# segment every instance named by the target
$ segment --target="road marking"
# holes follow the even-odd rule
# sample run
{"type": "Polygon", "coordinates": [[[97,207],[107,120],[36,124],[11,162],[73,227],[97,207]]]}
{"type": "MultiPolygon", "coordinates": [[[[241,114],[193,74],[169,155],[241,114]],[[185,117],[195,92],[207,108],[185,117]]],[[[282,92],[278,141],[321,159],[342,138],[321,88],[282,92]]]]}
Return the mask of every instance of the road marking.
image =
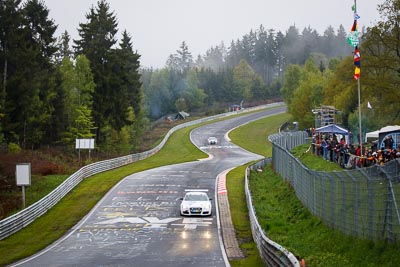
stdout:
{"type": "Polygon", "coordinates": [[[107,220],[100,222],[94,224],[98,224],[103,225],[110,224],[124,223],[139,224],[144,224],[148,223],[148,222],[138,217],[118,217],[120,218],[109,219],[111,220],[107,220]]]}
{"type": "Polygon", "coordinates": [[[153,177],[184,177],[184,175],[176,174],[170,174],[166,175],[150,175],[153,177]]]}
{"type": "Polygon", "coordinates": [[[201,146],[198,148],[203,149],[226,149],[224,148],[229,149],[237,149],[240,147],[231,145],[225,146],[218,146],[214,145],[212,146],[201,146]]]}
{"type": "Polygon", "coordinates": [[[166,172],[173,173],[177,173],[175,172],[182,173],[190,173],[190,171],[186,170],[180,170],[178,171],[172,170],[166,172]]]}
{"type": "Polygon", "coordinates": [[[133,224],[137,226],[142,225],[144,226],[140,227],[145,230],[148,229],[164,229],[168,227],[168,225],[173,226],[180,226],[187,230],[194,230],[198,227],[207,227],[212,225],[213,218],[179,218],[173,217],[171,218],[159,219],[156,217],[119,217],[117,218],[110,219],[95,223],[95,225],[113,225],[123,223],[127,226],[129,224],[133,224]],[[183,221],[180,223],[173,223],[181,220],[183,221]]]}
{"type": "Polygon", "coordinates": [[[138,191],[118,191],[117,194],[119,195],[136,194],[178,194],[179,192],[175,190],[145,190],[141,191],[137,190],[138,191]]]}
{"type": "Polygon", "coordinates": [[[102,225],[111,224],[123,223],[140,224],[145,224],[158,226],[161,225],[166,225],[170,223],[182,219],[180,218],[169,218],[163,219],[161,220],[156,217],[141,217],[143,218],[137,217],[119,217],[113,219],[107,220],[100,222],[94,224],[98,224],[102,225]]]}
{"type": "Polygon", "coordinates": [[[172,224],[170,225],[177,226],[184,226],[184,229],[189,230],[194,230],[199,226],[206,227],[211,225],[213,219],[211,218],[184,218],[181,224],[172,224]]]}

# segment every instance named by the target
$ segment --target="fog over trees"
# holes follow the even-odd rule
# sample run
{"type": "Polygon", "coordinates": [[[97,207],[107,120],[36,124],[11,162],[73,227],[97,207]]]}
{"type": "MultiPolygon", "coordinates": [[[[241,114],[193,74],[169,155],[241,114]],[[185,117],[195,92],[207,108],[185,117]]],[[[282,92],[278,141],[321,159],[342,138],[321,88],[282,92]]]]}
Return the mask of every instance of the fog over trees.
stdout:
{"type": "Polygon", "coordinates": [[[152,95],[159,90],[159,96],[163,95],[162,99],[148,97],[145,101],[149,117],[158,118],[164,114],[176,111],[176,102],[179,98],[191,112],[188,98],[184,96],[187,83],[187,75],[190,69],[196,72],[199,81],[197,85],[205,94],[204,101],[202,106],[206,108],[218,104],[226,103],[226,105],[240,103],[242,100],[246,102],[263,101],[280,96],[286,70],[290,64],[302,65],[311,57],[322,71],[328,67],[331,58],[343,58],[352,54],[352,49],[346,43],[346,35],[343,25],[336,30],[329,26],[321,36],[309,26],[301,31],[293,25],[285,33],[271,29],[267,29],[262,25],[255,31],[251,31],[238,40],[233,40],[227,48],[223,42],[207,50],[204,55],[193,56],[187,44],[183,41],[176,53],[169,56],[164,69],[160,70],[146,69],[142,70],[143,77],[150,80],[144,83],[143,89],[146,96],[152,95]],[[153,80],[158,80],[162,72],[164,84],[163,88],[155,89],[161,85],[153,80]],[[165,88],[169,88],[169,94],[164,93],[165,88]]]}

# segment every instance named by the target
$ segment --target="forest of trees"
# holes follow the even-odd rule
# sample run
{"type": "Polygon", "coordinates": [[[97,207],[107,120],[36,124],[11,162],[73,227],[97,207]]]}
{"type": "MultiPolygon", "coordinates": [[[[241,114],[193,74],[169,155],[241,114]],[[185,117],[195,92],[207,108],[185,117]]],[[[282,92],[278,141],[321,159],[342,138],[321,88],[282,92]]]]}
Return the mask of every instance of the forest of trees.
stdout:
{"type": "MultiPolygon", "coordinates": [[[[96,138],[96,145],[99,150],[127,153],[135,149],[143,130],[150,121],[177,111],[200,112],[211,114],[225,111],[230,104],[265,102],[270,99],[282,97],[288,105],[289,111],[303,128],[315,125],[312,109],[322,104],[333,105],[343,112],[345,126],[356,132],[357,110],[357,84],[353,77],[353,48],[346,43],[347,32],[342,25],[337,30],[330,26],[321,34],[310,27],[300,30],[293,25],[285,32],[265,28],[261,25],[226,47],[224,43],[211,47],[203,55],[193,56],[184,40],[175,53],[167,58],[165,67],[160,69],[140,68],[140,56],[135,50],[130,34],[125,31],[118,35],[117,15],[112,12],[106,0],[101,0],[86,14],[86,21],[78,25],[79,38],[72,41],[67,31],[57,38],[55,34],[57,28],[53,19],[49,18],[49,11],[41,0],[1,0],[0,5],[0,64],[1,68],[0,113],[0,144],[15,145],[24,149],[34,149],[46,146],[74,147],[75,138],[96,138]]],[[[398,89],[400,60],[398,1],[388,0],[378,8],[383,19],[373,27],[364,30],[360,48],[362,56],[362,73],[361,77],[364,127],[370,131],[386,124],[400,121],[399,94],[398,89]],[[372,103],[373,110],[366,110],[366,102],[372,103]]],[[[349,11],[349,28],[352,23],[349,11]]]]}
{"type": "Polygon", "coordinates": [[[90,9],[86,16],[87,22],[79,24],[79,39],[73,41],[72,49],[70,37],[66,31],[58,39],[54,36],[56,29],[55,23],[49,16],[49,11],[41,0],[31,0],[21,3],[21,0],[5,0],[0,2],[0,64],[2,68],[2,78],[0,98],[0,112],[1,116],[0,143],[15,144],[24,149],[35,149],[45,145],[74,147],[76,138],[96,138],[96,143],[106,149],[116,149],[125,147],[129,150],[130,138],[140,135],[140,121],[143,116],[141,108],[142,96],[139,68],[139,55],[133,50],[131,38],[125,30],[120,41],[116,39],[118,28],[116,16],[110,10],[109,4],[104,1],[99,1],[97,6],[90,9]]]}
{"type": "Polygon", "coordinates": [[[240,103],[241,101],[250,102],[269,99],[281,95],[280,90],[282,86],[286,69],[291,64],[303,65],[311,56],[322,71],[327,68],[331,58],[342,58],[351,55],[352,49],[346,43],[346,33],[342,25],[336,32],[333,27],[328,27],[322,35],[310,27],[304,28],[301,34],[295,26],[291,26],[285,33],[271,29],[266,30],[262,24],[257,31],[251,31],[240,39],[231,42],[228,48],[222,43],[206,51],[205,55],[200,55],[194,60],[187,44],[183,41],[176,54],[169,55],[165,68],[158,70],[146,69],[142,70],[144,94],[146,98],[145,104],[150,118],[157,118],[169,112],[173,112],[179,107],[184,107],[189,111],[203,106],[208,108],[217,103],[240,103]]]}

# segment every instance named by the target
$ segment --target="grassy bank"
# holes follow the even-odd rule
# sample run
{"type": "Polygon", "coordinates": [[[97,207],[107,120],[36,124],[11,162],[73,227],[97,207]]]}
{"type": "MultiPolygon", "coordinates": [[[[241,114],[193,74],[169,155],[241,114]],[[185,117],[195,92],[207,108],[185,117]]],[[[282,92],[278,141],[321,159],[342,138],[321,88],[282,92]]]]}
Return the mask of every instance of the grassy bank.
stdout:
{"type": "Polygon", "coordinates": [[[302,204],[298,199],[290,186],[278,175],[269,167],[264,169],[263,173],[252,172],[250,183],[254,204],[259,220],[261,226],[266,232],[269,238],[282,245],[294,254],[305,259],[308,266],[319,267],[335,267],[339,266],[343,267],[374,266],[399,266],[400,262],[400,256],[398,253],[400,246],[387,244],[383,242],[375,242],[361,239],[345,235],[340,232],[327,227],[317,218],[312,215],[302,204]]]}
{"type": "Polygon", "coordinates": [[[272,147],[270,143],[267,139],[269,135],[273,134],[278,132],[279,128],[283,123],[292,117],[288,114],[281,114],[275,116],[269,117],[249,123],[231,132],[229,136],[232,140],[232,142],[250,151],[265,157],[271,157],[272,153],[272,147]]]}
{"type": "MultiPolygon", "coordinates": [[[[296,255],[306,260],[307,266],[335,267],[382,266],[400,266],[400,256],[398,252],[400,245],[369,241],[345,235],[326,226],[306,209],[298,199],[290,185],[286,182],[270,168],[266,168],[262,173],[252,172],[250,181],[254,205],[260,223],[268,236],[272,239],[288,249],[296,255]]],[[[253,152],[267,156],[271,156],[270,143],[264,147],[266,137],[259,132],[266,132],[266,128],[275,127],[273,123],[276,118],[285,118],[285,116],[277,116],[260,120],[237,129],[230,136],[233,142],[253,152]]],[[[342,171],[338,165],[324,160],[310,153],[305,153],[309,146],[305,145],[294,149],[293,153],[302,160],[305,165],[312,169],[330,171],[342,171]]],[[[230,204],[233,198],[237,198],[237,202],[243,201],[243,195],[232,195],[236,191],[240,191],[236,180],[244,179],[244,167],[239,167],[233,172],[228,174],[228,192],[230,204]]],[[[246,234],[242,227],[244,218],[232,211],[233,220],[240,240],[241,234],[246,234]]],[[[246,260],[231,265],[233,266],[264,266],[260,265],[244,264],[246,260]]],[[[244,209],[237,204],[240,209],[244,209]]]]}
{"type": "Polygon", "coordinates": [[[243,175],[247,166],[245,165],[234,169],[227,174],[227,188],[232,221],[233,222],[237,238],[241,249],[247,258],[230,261],[232,267],[245,267],[249,266],[254,267],[260,267],[264,266],[262,259],[259,255],[257,247],[252,238],[251,228],[248,213],[244,188],[244,177],[243,175]]]}

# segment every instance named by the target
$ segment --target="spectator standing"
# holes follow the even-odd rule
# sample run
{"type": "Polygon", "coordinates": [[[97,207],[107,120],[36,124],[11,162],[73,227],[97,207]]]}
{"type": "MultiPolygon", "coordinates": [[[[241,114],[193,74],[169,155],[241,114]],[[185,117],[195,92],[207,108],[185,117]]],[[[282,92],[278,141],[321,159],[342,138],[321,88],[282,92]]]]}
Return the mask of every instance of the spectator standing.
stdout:
{"type": "Polygon", "coordinates": [[[360,166],[361,160],[361,147],[362,146],[358,145],[355,153],[356,157],[356,166],[358,167],[362,167],[360,166]]]}
{"type": "Polygon", "coordinates": [[[385,147],[385,149],[391,149],[389,150],[393,149],[394,140],[393,139],[392,135],[388,136],[386,136],[384,141],[385,147]]]}
{"type": "Polygon", "coordinates": [[[323,156],[325,160],[328,160],[328,144],[326,139],[323,139],[321,144],[323,151],[323,156]]]}
{"type": "Polygon", "coordinates": [[[316,144],[317,156],[320,156],[321,155],[320,151],[321,152],[320,146],[321,142],[320,136],[317,136],[316,139],[316,144]]]}
{"type": "Polygon", "coordinates": [[[313,134],[312,143],[312,152],[315,156],[316,139],[316,136],[314,135],[313,134]]]}
{"type": "Polygon", "coordinates": [[[329,153],[330,151],[329,156],[330,161],[332,161],[332,163],[335,159],[336,161],[336,147],[337,143],[335,139],[336,138],[331,137],[331,139],[329,143],[329,148],[330,146],[329,153]]]}

